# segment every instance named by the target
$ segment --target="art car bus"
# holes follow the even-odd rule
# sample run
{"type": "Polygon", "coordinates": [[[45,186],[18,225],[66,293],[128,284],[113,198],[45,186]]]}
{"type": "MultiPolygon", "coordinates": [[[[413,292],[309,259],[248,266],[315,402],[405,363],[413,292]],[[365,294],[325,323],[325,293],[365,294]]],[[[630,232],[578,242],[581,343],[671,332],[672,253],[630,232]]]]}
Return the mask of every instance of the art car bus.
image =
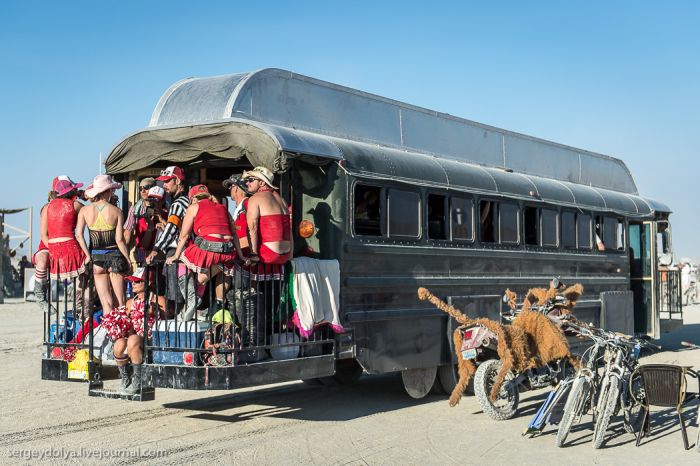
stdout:
{"type": "MultiPolygon", "coordinates": [[[[678,274],[664,267],[671,263],[670,207],[641,196],[625,163],[619,159],[489,126],[279,69],[263,69],[254,72],[180,80],[165,91],[155,107],[148,126],[119,141],[106,160],[106,171],[124,184],[120,195],[124,211],[138,199],[139,181],[176,164],[184,170],[186,188],[201,183],[233,212],[234,208],[223,181],[256,167],[267,167],[290,210],[294,256],[285,266],[239,265],[217,276],[223,293],[210,283],[202,285],[179,268],[178,280],[169,280],[162,259],[146,266],[146,293],[163,298],[164,304],[147,297],[143,326],[151,337],[144,340],[143,388],[132,399],[152,399],[156,388],[221,390],[301,379],[310,383],[351,383],[364,374],[400,372],[408,393],[419,398],[432,386],[451,392],[457,380],[451,334],[456,325],[446,314],[417,299],[417,288],[425,287],[472,317],[500,318],[503,291],[508,287],[522,295],[528,288],[545,286],[552,277],[585,286],[576,308],[577,318],[608,329],[658,337],[664,325],[683,323],[678,274]]],[[[57,296],[44,322],[45,354],[42,360],[42,378],[53,380],[88,379],[92,396],[124,396],[103,388],[102,381],[114,376],[109,343],[98,323],[99,304],[89,278],[82,283],[59,283],[67,292],[57,296]]]]}

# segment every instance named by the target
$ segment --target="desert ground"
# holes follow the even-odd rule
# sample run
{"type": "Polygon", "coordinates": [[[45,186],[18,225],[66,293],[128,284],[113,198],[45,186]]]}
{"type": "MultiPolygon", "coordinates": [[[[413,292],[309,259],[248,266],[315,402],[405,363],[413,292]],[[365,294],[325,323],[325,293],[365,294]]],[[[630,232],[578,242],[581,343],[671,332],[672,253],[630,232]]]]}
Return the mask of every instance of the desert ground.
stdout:
{"type": "MultiPolygon", "coordinates": [[[[224,392],[194,392],[157,389],[155,402],[137,402],[89,397],[84,383],[41,381],[40,360],[42,349],[42,314],[34,304],[10,299],[0,306],[0,464],[54,463],[165,464],[372,464],[539,464],[700,464],[700,454],[694,445],[698,427],[696,402],[684,411],[692,448],[684,452],[680,431],[671,410],[655,410],[652,419],[653,434],[637,448],[632,435],[624,432],[619,422],[614,423],[612,437],[600,451],[592,448],[589,416],[570,434],[570,445],[562,449],[555,446],[556,427],[548,427],[541,435],[531,438],[520,435],[547,392],[539,391],[522,394],[519,416],[507,421],[495,422],[482,413],[474,396],[466,396],[456,408],[450,408],[445,395],[430,395],[418,402],[405,395],[399,375],[366,376],[351,386],[310,386],[297,382],[224,392]]],[[[685,327],[662,336],[663,351],[642,359],[644,363],[661,362],[700,367],[700,350],[681,349],[679,342],[684,339],[700,343],[700,305],[685,308],[685,327]]],[[[697,390],[697,384],[691,383],[690,390],[697,390]]]]}

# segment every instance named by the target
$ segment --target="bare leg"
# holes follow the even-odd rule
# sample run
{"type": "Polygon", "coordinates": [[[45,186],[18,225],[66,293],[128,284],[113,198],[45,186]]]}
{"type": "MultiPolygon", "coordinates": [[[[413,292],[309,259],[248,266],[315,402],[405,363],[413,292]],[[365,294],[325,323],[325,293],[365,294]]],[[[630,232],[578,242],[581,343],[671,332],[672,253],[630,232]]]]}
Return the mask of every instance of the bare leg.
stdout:
{"type": "Polygon", "coordinates": [[[94,280],[97,293],[101,303],[104,315],[108,315],[114,308],[114,303],[113,296],[110,284],[109,274],[103,268],[93,265],[94,280]]]}
{"type": "Polygon", "coordinates": [[[142,348],[143,338],[135,334],[130,336],[129,337],[126,346],[127,353],[132,364],[141,364],[143,361],[143,355],[142,348]]]}
{"type": "Polygon", "coordinates": [[[220,270],[214,275],[213,279],[215,284],[215,291],[216,299],[223,301],[226,290],[226,282],[223,276],[222,270],[220,270]]]}
{"type": "Polygon", "coordinates": [[[109,273],[109,278],[113,295],[116,299],[118,306],[124,306],[126,301],[125,300],[125,290],[124,275],[115,273],[109,273]]]}
{"type": "Polygon", "coordinates": [[[126,359],[127,342],[127,338],[120,338],[114,342],[113,349],[114,357],[115,355],[116,364],[122,366],[128,364],[128,359],[126,359]]]}

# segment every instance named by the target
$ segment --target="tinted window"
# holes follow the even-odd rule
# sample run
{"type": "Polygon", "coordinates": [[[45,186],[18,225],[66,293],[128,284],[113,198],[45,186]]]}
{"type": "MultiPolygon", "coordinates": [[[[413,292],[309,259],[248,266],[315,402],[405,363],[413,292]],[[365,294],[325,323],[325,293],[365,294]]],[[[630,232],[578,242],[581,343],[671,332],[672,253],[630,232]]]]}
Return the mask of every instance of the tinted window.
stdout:
{"type": "Polygon", "coordinates": [[[416,238],[419,236],[420,214],[420,195],[415,192],[391,189],[388,194],[388,211],[389,237],[407,237],[416,238]]]}
{"type": "Polygon", "coordinates": [[[618,220],[613,217],[604,217],[603,224],[603,235],[602,239],[606,249],[611,250],[615,250],[621,248],[618,244],[618,220]]]}
{"type": "Polygon", "coordinates": [[[583,249],[591,249],[592,246],[591,241],[591,215],[579,213],[577,216],[577,224],[578,244],[578,248],[583,249]]]}
{"type": "Polygon", "coordinates": [[[543,246],[558,247],[558,223],[557,221],[558,215],[557,211],[546,209],[542,209],[540,214],[541,236],[541,245],[543,246]]]}
{"type": "Polygon", "coordinates": [[[428,197],[428,237],[431,239],[438,239],[442,240],[447,239],[446,234],[446,221],[447,217],[445,214],[446,196],[442,195],[430,194],[428,197]]]}
{"type": "Polygon", "coordinates": [[[499,210],[500,236],[500,243],[505,244],[517,244],[519,240],[518,229],[519,231],[519,214],[520,210],[518,204],[504,203],[500,203],[499,210]]]}
{"type": "Polygon", "coordinates": [[[576,248],[576,213],[568,211],[563,211],[561,215],[561,230],[562,246],[566,248],[576,248]]]}
{"type": "Polygon", "coordinates": [[[493,201],[488,201],[482,200],[479,204],[480,210],[479,222],[480,228],[480,241],[488,243],[492,243],[497,241],[496,235],[498,230],[498,204],[493,201]]]}
{"type": "Polygon", "coordinates": [[[376,236],[381,236],[381,201],[381,188],[379,187],[358,184],[355,186],[354,201],[354,219],[355,233],[359,235],[376,236]]]}
{"type": "Polygon", "coordinates": [[[473,200],[459,197],[452,197],[451,202],[451,222],[452,240],[473,240],[473,200]]]}
{"type": "Polygon", "coordinates": [[[524,207],[524,238],[525,244],[530,245],[539,245],[539,234],[538,209],[535,207],[524,207]]]}

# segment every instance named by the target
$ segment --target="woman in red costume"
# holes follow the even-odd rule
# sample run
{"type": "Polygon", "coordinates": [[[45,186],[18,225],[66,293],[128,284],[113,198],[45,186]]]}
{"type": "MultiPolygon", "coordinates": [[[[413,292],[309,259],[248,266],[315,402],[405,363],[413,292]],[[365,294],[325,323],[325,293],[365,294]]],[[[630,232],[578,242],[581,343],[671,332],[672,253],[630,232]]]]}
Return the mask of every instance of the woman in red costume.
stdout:
{"type": "Polygon", "coordinates": [[[58,280],[74,278],[83,273],[86,265],[89,261],[80,247],[76,238],[76,228],[78,213],[82,206],[77,200],[77,191],[83,183],[75,183],[66,176],[60,176],[53,180],[52,189],[56,192],[56,196],[41,213],[41,241],[48,246],[50,258],[50,276],[52,280],[58,280]]]}
{"type": "Polygon", "coordinates": [[[291,224],[288,206],[277,191],[273,183],[273,173],[265,167],[257,167],[250,171],[244,172],[248,190],[252,195],[248,201],[247,218],[252,258],[253,261],[258,255],[260,262],[264,264],[281,265],[289,261],[292,257],[291,224]]]}
{"type": "MultiPolygon", "coordinates": [[[[199,184],[190,189],[189,196],[191,201],[184,218],[177,248],[174,255],[166,260],[166,264],[171,264],[178,260],[182,261],[188,268],[196,274],[198,283],[202,285],[212,278],[220,277],[224,268],[231,268],[237,257],[243,258],[237,236],[231,231],[232,219],[225,206],[220,204],[210,195],[206,186],[199,184]],[[185,247],[192,232],[195,234],[195,243],[185,247]]],[[[216,299],[223,302],[223,280],[218,279],[216,283],[216,299]]]]}

